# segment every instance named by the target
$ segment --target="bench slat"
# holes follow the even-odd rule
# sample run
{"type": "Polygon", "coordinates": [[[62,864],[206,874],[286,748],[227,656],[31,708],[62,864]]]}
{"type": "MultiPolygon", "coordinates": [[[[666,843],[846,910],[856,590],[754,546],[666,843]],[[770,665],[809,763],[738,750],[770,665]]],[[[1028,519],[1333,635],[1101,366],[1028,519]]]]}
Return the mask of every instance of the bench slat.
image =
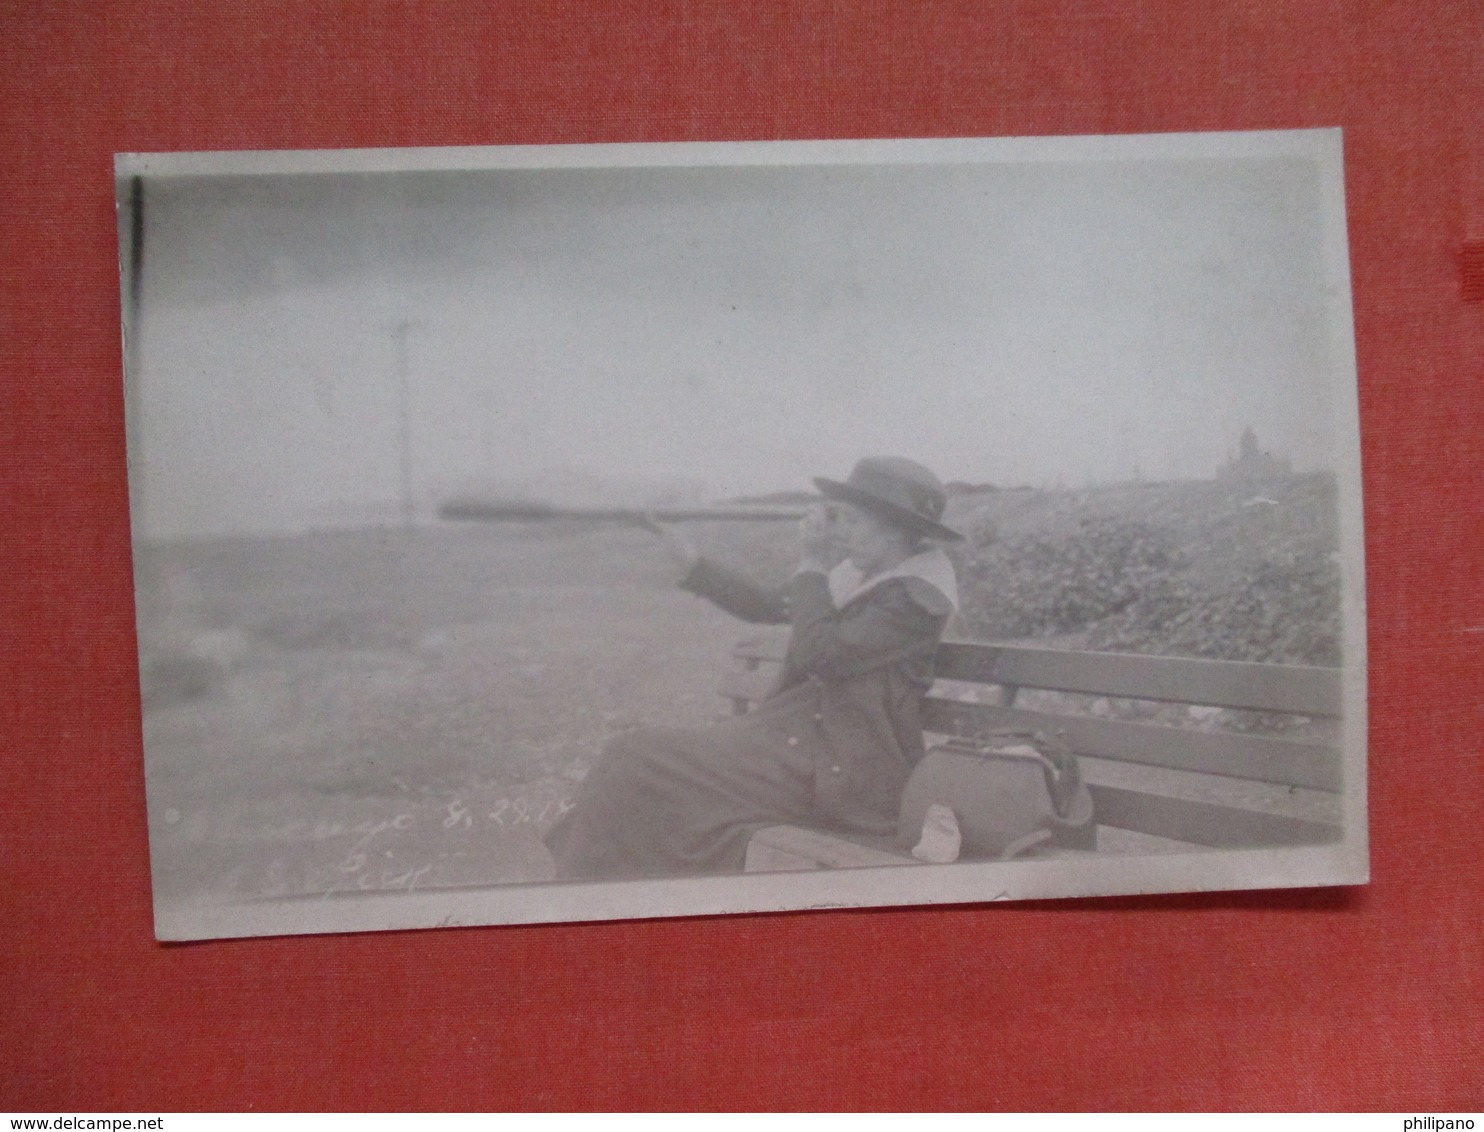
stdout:
{"type": "Polygon", "coordinates": [[[1202,801],[1179,798],[1127,788],[1089,784],[1097,823],[1212,848],[1246,848],[1321,844],[1341,840],[1342,828],[1329,823],[1202,801]]]}
{"type": "Polygon", "coordinates": [[[803,868],[841,868],[916,865],[919,861],[905,853],[891,853],[820,831],[798,827],[781,825],[763,828],[752,835],[748,848],[745,870],[749,872],[772,871],[786,871],[803,868]]]}
{"type": "Polygon", "coordinates": [[[940,678],[1115,697],[1174,702],[1238,709],[1336,717],[1342,713],[1342,690],[1339,670],[1319,667],[1160,657],[1123,653],[1090,653],[1017,646],[1000,646],[963,642],[944,642],[938,649],[935,668],[940,678]]]}
{"type": "MultiPolygon", "coordinates": [[[[922,706],[925,729],[942,734],[974,736],[999,728],[1032,728],[1057,736],[1079,755],[1101,757],[1120,761],[1335,792],[1343,788],[1340,752],[1332,746],[1267,736],[1213,732],[1087,716],[1076,716],[929,697],[922,706]]],[[[719,688],[720,695],[747,703],[760,702],[772,690],[775,677],[773,672],[730,669],[724,671],[719,688]]]]}
{"type": "MultiPolygon", "coordinates": [[[[942,679],[1053,690],[1101,696],[1184,703],[1244,710],[1267,711],[1333,718],[1342,715],[1343,697],[1340,671],[1334,668],[1148,656],[1126,653],[1088,653],[1069,650],[945,640],[936,655],[936,673],[942,679]]],[[[786,646],[786,636],[769,634],[741,643],[733,651],[735,657],[750,661],[781,662],[786,646]]]]}
{"type": "Polygon", "coordinates": [[[1064,715],[930,697],[923,703],[923,721],[926,731],[971,737],[998,728],[1031,728],[1058,737],[1077,754],[1121,761],[1336,792],[1342,788],[1342,769],[1339,751],[1330,746],[1265,736],[1210,732],[1087,716],[1064,715]]]}

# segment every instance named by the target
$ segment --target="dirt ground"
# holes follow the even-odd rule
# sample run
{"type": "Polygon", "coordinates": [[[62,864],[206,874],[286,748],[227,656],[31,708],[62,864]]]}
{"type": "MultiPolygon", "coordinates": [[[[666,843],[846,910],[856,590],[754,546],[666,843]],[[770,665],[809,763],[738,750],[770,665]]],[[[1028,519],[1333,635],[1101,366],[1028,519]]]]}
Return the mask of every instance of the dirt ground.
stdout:
{"type": "Polygon", "coordinates": [[[149,549],[139,560],[147,777],[153,869],[159,901],[267,897],[332,891],[543,880],[551,873],[540,835],[556,820],[609,735],[644,722],[706,724],[724,709],[714,690],[726,649],[739,638],[739,624],[671,584],[652,536],[636,531],[450,527],[422,531],[318,534],[289,539],[240,539],[149,549]]]}

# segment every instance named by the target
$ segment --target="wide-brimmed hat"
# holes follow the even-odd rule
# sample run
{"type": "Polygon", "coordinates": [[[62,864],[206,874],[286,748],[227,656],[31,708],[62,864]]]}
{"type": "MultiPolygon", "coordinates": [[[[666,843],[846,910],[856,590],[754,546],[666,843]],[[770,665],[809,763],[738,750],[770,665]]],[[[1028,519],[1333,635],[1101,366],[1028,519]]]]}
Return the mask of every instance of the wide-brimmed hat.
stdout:
{"type": "Polygon", "coordinates": [[[911,460],[897,457],[868,457],[858,461],[846,482],[817,477],[814,482],[826,497],[857,505],[920,536],[960,542],[964,536],[939,522],[947,504],[947,493],[937,477],[927,468],[911,460]]]}

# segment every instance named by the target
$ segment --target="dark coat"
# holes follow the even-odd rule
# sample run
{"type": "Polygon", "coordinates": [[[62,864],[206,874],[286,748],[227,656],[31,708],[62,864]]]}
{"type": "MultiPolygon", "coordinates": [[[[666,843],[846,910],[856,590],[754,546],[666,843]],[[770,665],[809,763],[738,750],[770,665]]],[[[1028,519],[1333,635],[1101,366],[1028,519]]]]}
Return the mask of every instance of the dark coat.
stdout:
{"type": "Polygon", "coordinates": [[[800,572],[782,593],[770,594],[702,559],[682,585],[749,623],[793,625],[778,682],[759,712],[799,723],[794,729],[814,768],[816,815],[842,827],[873,833],[895,831],[901,789],[923,753],[919,703],[933,682],[933,658],[950,610],[943,596],[912,579],[888,579],[837,610],[825,574],[800,572]]]}
{"type": "Polygon", "coordinates": [[[775,690],[754,711],[708,728],[642,729],[616,737],[579,791],[574,808],[547,838],[562,876],[619,876],[741,870],[748,838],[761,826],[792,823],[826,825],[861,833],[894,833],[902,788],[923,751],[919,711],[921,699],[932,683],[932,659],[952,606],[938,590],[914,577],[885,579],[836,609],[825,574],[800,572],[780,594],[766,591],[703,559],[681,585],[746,621],[793,625],[786,656],[775,690]]]}

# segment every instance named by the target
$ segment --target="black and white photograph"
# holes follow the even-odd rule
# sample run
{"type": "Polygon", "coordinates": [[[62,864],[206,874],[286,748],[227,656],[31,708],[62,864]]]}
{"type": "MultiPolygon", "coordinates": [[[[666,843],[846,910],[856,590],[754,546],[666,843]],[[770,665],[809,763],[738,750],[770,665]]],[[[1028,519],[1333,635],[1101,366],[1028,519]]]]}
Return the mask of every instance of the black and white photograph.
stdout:
{"type": "Polygon", "coordinates": [[[1367,880],[1364,587],[1358,419],[1340,132],[1310,130],[1218,134],[119,155],[116,160],[131,515],[155,934],[178,939],[1350,884],[1367,880]]]}

